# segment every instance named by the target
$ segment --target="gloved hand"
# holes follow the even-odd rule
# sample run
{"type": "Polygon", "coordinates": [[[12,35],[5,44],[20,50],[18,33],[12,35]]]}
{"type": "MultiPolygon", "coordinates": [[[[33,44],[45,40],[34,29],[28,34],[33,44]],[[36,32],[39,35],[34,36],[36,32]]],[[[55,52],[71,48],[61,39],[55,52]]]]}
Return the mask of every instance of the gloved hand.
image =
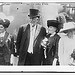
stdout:
{"type": "Polygon", "coordinates": [[[10,64],[13,64],[13,59],[14,55],[12,53],[10,59],[10,64]]]}
{"type": "Polygon", "coordinates": [[[46,46],[48,39],[46,38],[44,38],[41,43],[42,46],[45,47],[46,47],[46,46]]]}
{"type": "Polygon", "coordinates": [[[11,53],[10,64],[12,64],[13,66],[16,65],[14,66],[18,65],[18,60],[19,56],[16,57],[12,54],[11,53]]]}
{"type": "Polygon", "coordinates": [[[56,66],[57,59],[55,58],[52,65],[55,66],[56,66]]]}

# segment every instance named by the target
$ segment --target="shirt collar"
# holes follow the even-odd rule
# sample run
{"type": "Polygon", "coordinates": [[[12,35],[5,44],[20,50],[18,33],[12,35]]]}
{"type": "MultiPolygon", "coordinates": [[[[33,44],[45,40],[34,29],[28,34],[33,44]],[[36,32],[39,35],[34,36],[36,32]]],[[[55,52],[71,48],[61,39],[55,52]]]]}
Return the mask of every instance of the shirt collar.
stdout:
{"type": "Polygon", "coordinates": [[[55,31],[54,33],[49,36],[52,37],[57,33],[55,31]]]}

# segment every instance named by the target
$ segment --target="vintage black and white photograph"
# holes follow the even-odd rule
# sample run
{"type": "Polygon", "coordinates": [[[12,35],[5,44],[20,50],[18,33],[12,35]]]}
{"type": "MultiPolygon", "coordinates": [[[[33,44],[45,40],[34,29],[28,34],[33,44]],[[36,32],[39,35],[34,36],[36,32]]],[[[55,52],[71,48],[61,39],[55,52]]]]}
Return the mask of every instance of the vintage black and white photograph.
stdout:
{"type": "MultiPolygon", "coordinates": [[[[17,2],[0,2],[0,66],[9,66],[14,67],[12,68],[18,67],[17,72],[19,68],[19,67],[23,66],[23,68],[22,69],[27,67],[37,67],[39,71],[38,65],[39,66],[43,68],[41,69],[45,71],[49,71],[49,69],[49,67],[51,72],[52,71],[51,68],[55,67],[54,71],[56,71],[57,69],[57,67],[66,66],[70,68],[71,67],[75,66],[75,2],[19,2],[15,1],[17,2]],[[44,70],[47,69],[48,69],[48,70],[44,70]]],[[[37,71],[36,68],[35,71],[37,71]]]]}

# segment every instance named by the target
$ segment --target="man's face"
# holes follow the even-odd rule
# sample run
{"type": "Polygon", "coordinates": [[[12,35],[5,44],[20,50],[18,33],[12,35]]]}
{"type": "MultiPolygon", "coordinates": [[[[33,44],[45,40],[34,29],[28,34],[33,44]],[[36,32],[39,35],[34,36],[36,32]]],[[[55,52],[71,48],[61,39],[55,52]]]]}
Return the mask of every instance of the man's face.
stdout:
{"type": "Polygon", "coordinates": [[[4,32],[5,28],[4,29],[3,25],[0,25],[0,33],[3,32],[4,32]]]}
{"type": "Polygon", "coordinates": [[[48,29],[48,33],[52,34],[52,33],[56,32],[56,28],[52,26],[51,25],[48,29]]]}
{"type": "Polygon", "coordinates": [[[36,17],[33,17],[35,18],[31,18],[31,23],[33,24],[37,24],[38,23],[38,19],[40,18],[36,17]]]}

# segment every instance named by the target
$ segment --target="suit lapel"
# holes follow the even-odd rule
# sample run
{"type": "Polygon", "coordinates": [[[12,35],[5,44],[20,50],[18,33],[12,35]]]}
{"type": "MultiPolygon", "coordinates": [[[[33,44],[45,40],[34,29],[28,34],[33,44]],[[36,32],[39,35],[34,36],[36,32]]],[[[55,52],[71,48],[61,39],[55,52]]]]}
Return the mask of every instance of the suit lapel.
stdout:
{"type": "Polygon", "coordinates": [[[41,29],[41,25],[37,25],[35,33],[34,40],[36,39],[39,34],[41,29]]]}
{"type": "Polygon", "coordinates": [[[24,31],[22,39],[21,43],[22,42],[23,45],[25,39],[28,37],[29,40],[30,37],[30,26],[29,23],[24,31]],[[28,34],[29,36],[26,35],[28,34]],[[29,33],[28,33],[28,32],[29,32],[29,33]]]}

